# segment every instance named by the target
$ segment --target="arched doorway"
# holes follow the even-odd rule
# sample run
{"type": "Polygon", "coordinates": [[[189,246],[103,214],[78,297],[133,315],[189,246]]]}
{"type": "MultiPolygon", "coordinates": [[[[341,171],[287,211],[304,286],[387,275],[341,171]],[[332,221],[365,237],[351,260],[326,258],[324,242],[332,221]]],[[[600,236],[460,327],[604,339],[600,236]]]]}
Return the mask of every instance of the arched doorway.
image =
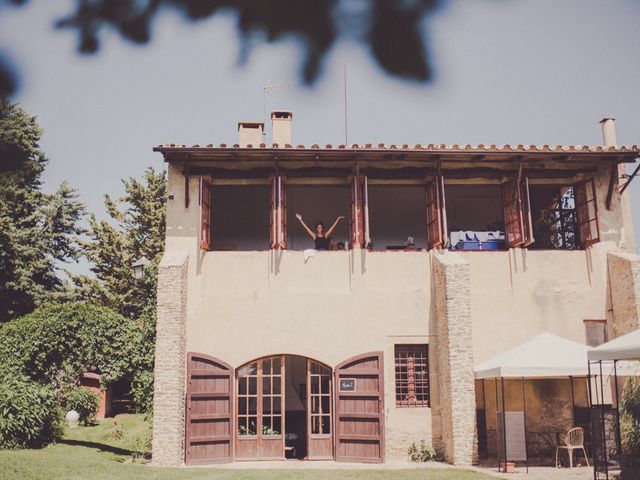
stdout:
{"type": "Polygon", "coordinates": [[[331,368],[315,360],[295,355],[276,355],[256,359],[236,369],[236,460],[260,460],[293,458],[315,460],[333,458],[332,411],[332,373],[331,368]]]}
{"type": "Polygon", "coordinates": [[[236,369],[216,357],[190,352],[187,357],[187,379],[185,433],[185,460],[187,464],[205,464],[225,461],[293,458],[313,460],[330,459],[360,462],[384,462],[384,401],[383,352],[373,352],[353,357],[337,365],[334,370],[326,364],[303,356],[278,354],[253,360],[236,369]]]}

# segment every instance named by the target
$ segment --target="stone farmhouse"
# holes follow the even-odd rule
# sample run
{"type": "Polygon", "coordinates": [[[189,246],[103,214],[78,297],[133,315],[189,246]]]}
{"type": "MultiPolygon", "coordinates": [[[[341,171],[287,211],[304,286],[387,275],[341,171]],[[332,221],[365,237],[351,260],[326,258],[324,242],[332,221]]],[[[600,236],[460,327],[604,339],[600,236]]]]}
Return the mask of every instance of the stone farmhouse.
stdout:
{"type": "MultiPolygon", "coordinates": [[[[639,158],[639,148],[616,145],[613,119],[603,119],[604,146],[466,145],[296,145],[292,140],[292,112],[272,111],[272,142],[266,144],[262,122],[239,122],[237,145],[192,145],[165,144],[154,147],[168,165],[166,250],[159,269],[152,460],[158,465],[202,464],[226,461],[287,459],[379,462],[406,457],[410,445],[425,440],[446,462],[468,466],[480,456],[495,456],[496,432],[494,384],[474,379],[474,366],[545,331],[591,346],[640,327],[640,258],[635,253],[626,165],[639,158]],[[313,229],[318,219],[329,229],[340,215],[327,250],[319,250],[295,214],[313,229]]],[[[528,395],[535,399],[527,406],[530,441],[544,456],[543,428],[551,424],[567,429],[580,421],[579,406],[587,407],[586,379],[575,378],[571,383],[553,379],[527,382],[528,395]]],[[[508,396],[521,387],[507,383],[508,396]]]]}

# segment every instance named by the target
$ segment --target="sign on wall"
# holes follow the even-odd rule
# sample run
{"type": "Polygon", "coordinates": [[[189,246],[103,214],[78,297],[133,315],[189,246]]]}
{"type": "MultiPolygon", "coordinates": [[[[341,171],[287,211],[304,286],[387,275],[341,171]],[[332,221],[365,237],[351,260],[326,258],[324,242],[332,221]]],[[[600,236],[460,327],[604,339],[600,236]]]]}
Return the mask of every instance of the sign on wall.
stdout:
{"type": "Polygon", "coordinates": [[[340,378],[340,383],[339,388],[341,392],[354,392],[356,389],[356,379],[354,378],[342,378],[341,380],[340,378]]]}

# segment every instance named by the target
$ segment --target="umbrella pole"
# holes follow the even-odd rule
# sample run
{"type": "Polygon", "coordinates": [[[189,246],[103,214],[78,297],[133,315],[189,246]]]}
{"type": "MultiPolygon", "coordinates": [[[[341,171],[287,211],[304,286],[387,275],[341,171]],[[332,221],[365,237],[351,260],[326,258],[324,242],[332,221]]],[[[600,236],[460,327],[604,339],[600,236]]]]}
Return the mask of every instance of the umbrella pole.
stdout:
{"type": "Polygon", "coordinates": [[[504,377],[501,377],[501,382],[502,404],[502,412],[503,434],[504,460],[504,469],[506,472],[508,459],[507,452],[507,446],[506,442],[507,438],[506,433],[506,407],[505,400],[504,381],[504,377]]]}
{"type": "Polygon", "coordinates": [[[573,378],[573,377],[569,375],[570,385],[571,400],[572,406],[572,426],[574,427],[576,426],[575,409],[574,387],[573,378]]]}
{"type": "Polygon", "coordinates": [[[498,377],[494,378],[495,394],[496,421],[496,444],[497,450],[496,448],[498,463],[498,470],[500,471],[501,458],[501,454],[499,446],[499,441],[497,433],[497,427],[500,420],[498,414],[499,413],[498,406],[498,377]]]}
{"type": "Polygon", "coordinates": [[[591,435],[592,437],[593,475],[594,480],[596,480],[596,468],[597,456],[596,451],[597,447],[593,441],[594,436],[593,433],[594,421],[593,423],[594,411],[593,398],[592,393],[592,389],[591,366],[591,362],[592,361],[588,360],[588,375],[587,380],[589,408],[589,414],[590,426],[592,430],[591,435]]]}
{"type": "Polygon", "coordinates": [[[526,411],[526,407],[525,384],[525,380],[522,376],[522,395],[523,401],[524,423],[525,446],[526,460],[526,472],[528,475],[528,443],[527,428],[526,411]]]}
{"type": "Polygon", "coordinates": [[[614,368],[614,383],[616,403],[616,428],[617,442],[617,446],[619,450],[619,460],[620,466],[622,469],[623,454],[621,442],[620,416],[620,410],[618,389],[617,372],[617,360],[614,360],[613,364],[614,368]]]}

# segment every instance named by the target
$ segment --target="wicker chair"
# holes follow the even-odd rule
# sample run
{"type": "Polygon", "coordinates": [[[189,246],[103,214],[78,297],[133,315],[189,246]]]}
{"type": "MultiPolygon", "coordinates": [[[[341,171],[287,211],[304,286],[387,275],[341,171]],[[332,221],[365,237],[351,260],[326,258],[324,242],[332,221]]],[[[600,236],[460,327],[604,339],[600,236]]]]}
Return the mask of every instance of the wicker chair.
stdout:
{"type": "Polygon", "coordinates": [[[584,430],[580,427],[576,427],[571,429],[565,434],[561,436],[561,441],[565,444],[557,446],[556,451],[556,468],[558,468],[559,453],[561,449],[567,450],[569,458],[570,468],[573,468],[573,454],[574,450],[582,450],[588,468],[589,464],[584,445],[584,430]]]}

